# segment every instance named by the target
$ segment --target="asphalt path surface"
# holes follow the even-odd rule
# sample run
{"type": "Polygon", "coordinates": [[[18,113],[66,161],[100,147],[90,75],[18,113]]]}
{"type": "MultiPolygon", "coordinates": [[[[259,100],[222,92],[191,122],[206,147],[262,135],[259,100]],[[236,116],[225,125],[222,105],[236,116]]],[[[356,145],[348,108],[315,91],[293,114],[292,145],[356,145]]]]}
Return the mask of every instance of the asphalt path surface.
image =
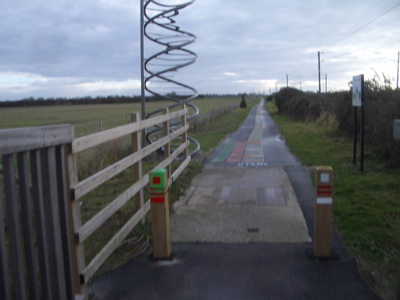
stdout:
{"type": "Polygon", "coordinates": [[[259,104],[253,108],[249,115],[240,127],[236,132],[228,136],[226,140],[217,147],[207,159],[205,165],[220,166],[255,167],[270,166],[268,167],[277,166],[281,167],[288,166],[300,166],[300,164],[294,156],[290,152],[286,146],[277,126],[265,109],[264,100],[261,100],[259,104]]]}
{"type": "Polygon", "coordinates": [[[239,129],[216,148],[206,161],[203,172],[194,178],[185,196],[174,205],[174,214],[171,220],[171,234],[173,242],[215,242],[238,243],[265,242],[269,243],[286,242],[311,242],[302,211],[284,166],[288,165],[301,166],[289,151],[281,137],[277,128],[265,109],[265,104],[262,99],[246,119],[239,129]]]}
{"type": "Polygon", "coordinates": [[[378,299],[360,278],[355,261],[347,251],[334,231],[332,239],[332,257],[328,259],[316,259],[313,254],[314,207],[315,195],[308,168],[303,167],[287,148],[276,125],[265,110],[262,100],[251,112],[238,131],[231,135],[214,150],[206,162],[204,171],[192,184],[186,195],[178,204],[171,219],[172,239],[178,240],[172,243],[173,256],[170,260],[157,262],[150,259],[151,252],[144,253],[126,264],[94,280],[88,287],[94,299],[299,299],[378,299]],[[173,224],[188,211],[208,210],[208,215],[214,215],[208,222],[195,218],[185,226],[191,227],[192,234],[183,233],[179,242],[179,228],[173,224]],[[249,213],[235,218],[244,226],[232,227],[215,220],[224,216],[231,221],[231,214],[236,215],[238,206],[249,213]],[[277,219],[280,215],[289,224],[293,216],[299,222],[280,231],[279,227],[285,226],[285,222],[277,226],[262,219],[277,219]],[[253,182],[253,187],[237,189],[234,179],[237,175],[255,179],[239,182],[253,182]],[[296,232],[283,242],[278,239],[290,231],[296,232]],[[209,231],[219,231],[216,240],[207,241],[212,236],[209,231]],[[198,230],[210,226],[199,235],[193,222],[198,224],[198,230]],[[293,208],[293,215],[286,215],[288,206],[293,208]],[[269,228],[276,228],[280,234],[273,233],[269,228]],[[233,239],[223,240],[224,233],[233,239]],[[240,194],[240,190],[253,191],[240,194]],[[260,187],[259,181],[267,183],[260,187]],[[223,210],[231,211],[227,215],[223,210]],[[246,223],[253,219],[254,223],[246,223]]]}

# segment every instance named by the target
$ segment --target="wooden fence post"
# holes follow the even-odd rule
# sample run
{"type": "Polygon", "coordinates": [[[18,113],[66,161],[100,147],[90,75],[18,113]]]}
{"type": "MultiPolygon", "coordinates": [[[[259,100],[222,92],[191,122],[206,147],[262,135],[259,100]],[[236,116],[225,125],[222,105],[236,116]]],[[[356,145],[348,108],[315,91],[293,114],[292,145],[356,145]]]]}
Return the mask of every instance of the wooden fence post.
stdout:
{"type": "MultiPolygon", "coordinates": [[[[136,153],[140,151],[142,149],[141,147],[142,131],[137,131],[133,133],[132,133],[131,137],[132,143],[132,153],[136,153]]],[[[132,169],[133,167],[133,177],[134,183],[138,181],[142,178],[143,174],[142,164],[142,160],[139,160],[137,163],[133,164],[132,169]]],[[[139,189],[141,190],[134,196],[134,200],[135,212],[142,208],[144,204],[144,194],[143,189],[139,189]]],[[[141,122],[140,121],[140,114],[137,112],[133,113],[131,113],[131,123],[141,122]]],[[[142,224],[144,224],[145,220],[145,218],[142,219],[142,224]]]]}
{"type": "Polygon", "coordinates": [[[149,180],[149,185],[151,192],[150,202],[151,202],[152,231],[153,249],[153,259],[168,259],[171,254],[170,223],[169,213],[168,192],[168,186],[167,173],[166,169],[155,169],[150,173],[149,180]]]}
{"type": "Polygon", "coordinates": [[[72,148],[70,145],[67,150],[68,178],[68,183],[70,188],[68,191],[70,202],[70,208],[68,214],[69,214],[70,222],[73,226],[73,230],[75,237],[73,245],[72,255],[73,267],[73,276],[75,291],[75,293],[84,294],[86,293],[85,288],[85,282],[81,279],[81,275],[85,267],[84,250],[83,246],[77,237],[79,235],[78,233],[81,226],[81,219],[79,198],[76,198],[72,188],[77,184],[79,180],[78,175],[76,158],[76,154],[72,154],[72,148]]]}
{"type": "Polygon", "coordinates": [[[332,202],[333,182],[333,171],[331,167],[327,166],[318,166],[316,170],[315,184],[316,188],[315,214],[314,227],[314,253],[315,257],[320,257],[329,258],[331,255],[332,233],[332,208],[333,200],[332,202]]]}

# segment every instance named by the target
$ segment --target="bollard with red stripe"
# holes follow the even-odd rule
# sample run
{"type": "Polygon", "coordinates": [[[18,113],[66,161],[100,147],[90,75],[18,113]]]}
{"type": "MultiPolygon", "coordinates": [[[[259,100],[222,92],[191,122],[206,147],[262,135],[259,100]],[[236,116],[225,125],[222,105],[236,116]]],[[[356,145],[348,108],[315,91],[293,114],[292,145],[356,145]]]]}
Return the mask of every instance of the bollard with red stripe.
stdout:
{"type": "Polygon", "coordinates": [[[316,168],[315,184],[316,192],[315,210],[314,231],[314,256],[317,257],[328,258],[331,256],[332,236],[332,217],[333,211],[332,207],[333,201],[333,169],[329,166],[320,166],[316,168]]]}
{"type": "Polygon", "coordinates": [[[168,197],[168,186],[167,173],[166,169],[154,169],[150,174],[149,178],[150,198],[152,225],[153,255],[153,259],[168,259],[171,255],[170,223],[168,197]]]}

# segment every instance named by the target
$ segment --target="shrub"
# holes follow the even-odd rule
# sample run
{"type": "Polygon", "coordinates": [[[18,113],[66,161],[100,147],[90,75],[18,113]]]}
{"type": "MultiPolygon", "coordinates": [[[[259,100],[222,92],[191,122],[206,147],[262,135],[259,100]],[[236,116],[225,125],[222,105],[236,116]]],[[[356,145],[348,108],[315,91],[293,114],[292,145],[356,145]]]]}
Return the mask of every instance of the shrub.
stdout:
{"type": "Polygon", "coordinates": [[[319,96],[315,94],[303,94],[298,96],[287,102],[288,106],[287,111],[287,115],[297,120],[302,121],[314,121],[320,116],[321,112],[322,102],[319,96]]]}
{"type": "Polygon", "coordinates": [[[297,96],[299,96],[305,94],[301,91],[294,88],[290,88],[288,87],[286,88],[282,88],[275,96],[275,102],[279,113],[285,112],[288,110],[289,104],[290,101],[297,96]]]}
{"type": "Polygon", "coordinates": [[[241,96],[242,98],[240,105],[240,108],[247,108],[247,104],[245,99],[245,95],[244,94],[241,96]]]}
{"type": "Polygon", "coordinates": [[[334,115],[330,113],[323,113],[316,121],[316,123],[328,127],[335,129],[338,127],[337,121],[335,115],[334,115]]]}
{"type": "Polygon", "coordinates": [[[334,104],[333,114],[335,115],[337,122],[337,126],[338,131],[347,136],[352,136],[353,132],[354,115],[352,105],[352,95],[350,91],[342,92],[335,93],[331,95],[331,100],[334,104]]]}
{"type": "Polygon", "coordinates": [[[273,101],[274,97],[273,95],[270,95],[266,97],[266,101],[268,102],[273,101]]]}
{"type": "Polygon", "coordinates": [[[400,152],[398,141],[393,139],[393,125],[394,119],[400,119],[400,95],[399,91],[382,89],[375,92],[367,91],[365,98],[365,139],[373,145],[373,154],[386,160],[390,166],[400,166],[400,152]]]}
{"type": "MultiPolygon", "coordinates": [[[[400,90],[393,90],[390,86],[386,78],[384,84],[380,86],[378,80],[365,81],[365,141],[369,148],[370,153],[376,157],[385,160],[386,165],[393,167],[400,167],[400,141],[393,140],[393,123],[394,119],[400,119],[400,90]]],[[[324,94],[307,93],[291,88],[283,88],[275,96],[275,102],[279,113],[283,113],[292,118],[299,121],[318,121],[320,123],[327,123],[331,126],[336,126],[339,133],[350,137],[353,135],[354,120],[354,109],[352,105],[352,94],[350,90],[340,92],[324,94]]],[[[356,121],[357,131],[359,133],[360,124],[360,111],[356,121]]]]}

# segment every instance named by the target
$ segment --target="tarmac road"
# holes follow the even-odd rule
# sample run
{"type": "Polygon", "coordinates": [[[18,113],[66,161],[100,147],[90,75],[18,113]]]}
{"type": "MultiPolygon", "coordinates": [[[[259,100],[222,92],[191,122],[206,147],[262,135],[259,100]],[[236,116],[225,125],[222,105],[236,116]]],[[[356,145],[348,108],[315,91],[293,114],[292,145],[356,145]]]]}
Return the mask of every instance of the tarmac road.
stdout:
{"type": "Polygon", "coordinates": [[[333,257],[322,261],[313,256],[313,238],[315,190],[312,185],[308,169],[302,166],[289,151],[280,135],[279,130],[264,108],[264,103],[262,99],[253,109],[238,131],[231,135],[215,149],[205,163],[204,171],[195,178],[186,194],[174,208],[171,223],[172,246],[174,257],[171,261],[155,262],[149,259],[150,252],[139,256],[123,266],[96,279],[88,288],[94,299],[307,299],[378,299],[361,280],[354,260],[348,253],[335,232],[332,243],[333,257]]]}

